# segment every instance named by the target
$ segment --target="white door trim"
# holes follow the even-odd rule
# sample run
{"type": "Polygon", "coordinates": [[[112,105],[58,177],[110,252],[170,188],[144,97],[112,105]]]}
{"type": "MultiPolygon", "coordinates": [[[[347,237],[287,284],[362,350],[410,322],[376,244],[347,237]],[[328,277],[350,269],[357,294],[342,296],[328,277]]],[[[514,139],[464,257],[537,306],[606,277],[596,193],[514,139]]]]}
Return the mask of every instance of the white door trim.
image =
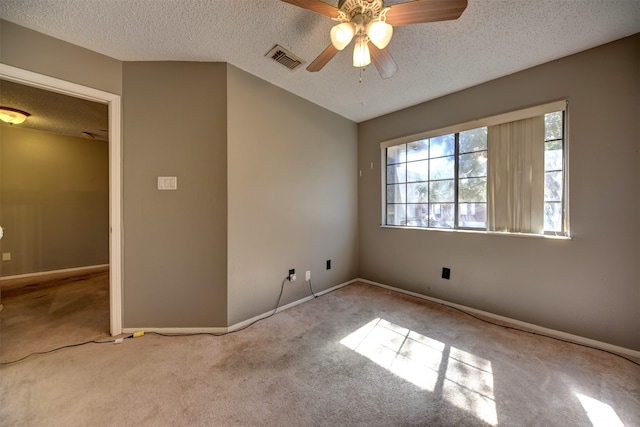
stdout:
{"type": "Polygon", "coordinates": [[[122,333],[122,291],[123,287],[122,252],[123,235],[122,222],[122,116],[120,95],[99,90],[0,63],[0,78],[11,81],[55,92],[101,103],[108,104],[109,122],[109,196],[110,240],[109,244],[110,260],[110,335],[118,335],[122,333]]]}

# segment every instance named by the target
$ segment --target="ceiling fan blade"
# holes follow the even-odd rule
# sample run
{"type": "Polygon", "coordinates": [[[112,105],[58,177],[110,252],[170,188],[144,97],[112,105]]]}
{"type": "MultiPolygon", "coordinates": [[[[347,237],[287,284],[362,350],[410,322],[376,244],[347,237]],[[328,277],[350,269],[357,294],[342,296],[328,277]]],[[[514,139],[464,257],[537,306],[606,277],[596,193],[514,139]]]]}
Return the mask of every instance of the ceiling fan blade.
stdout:
{"type": "Polygon", "coordinates": [[[371,42],[369,42],[368,45],[370,51],[371,59],[379,73],[382,78],[385,79],[392,77],[398,71],[398,67],[395,61],[387,49],[379,49],[371,42]]]}
{"type": "Polygon", "coordinates": [[[306,69],[311,72],[316,72],[321,70],[339,51],[339,50],[334,47],[333,44],[329,44],[329,46],[309,65],[306,69]]]}
{"type": "Polygon", "coordinates": [[[459,18],[467,6],[467,0],[416,0],[390,6],[389,10],[386,14],[386,22],[393,26],[401,26],[411,24],[452,20],[459,18]]]}
{"type": "Polygon", "coordinates": [[[319,0],[280,0],[286,3],[294,5],[317,13],[325,16],[332,17],[337,17],[338,15],[339,9],[336,7],[319,0]]]}

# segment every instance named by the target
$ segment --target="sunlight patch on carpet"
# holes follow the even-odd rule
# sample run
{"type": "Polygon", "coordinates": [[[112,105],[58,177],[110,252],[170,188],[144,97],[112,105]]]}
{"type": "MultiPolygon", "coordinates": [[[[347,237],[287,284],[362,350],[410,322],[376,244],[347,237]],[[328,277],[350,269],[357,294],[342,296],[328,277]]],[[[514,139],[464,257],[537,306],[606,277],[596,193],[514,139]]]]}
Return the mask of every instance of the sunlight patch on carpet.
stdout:
{"type": "Polygon", "coordinates": [[[591,422],[594,427],[624,427],[624,425],[614,410],[610,405],[593,398],[587,396],[576,392],[576,396],[577,396],[591,422]]]}
{"type": "Polygon", "coordinates": [[[440,395],[457,407],[469,412],[478,418],[492,425],[497,425],[497,416],[493,385],[493,375],[490,361],[380,318],[377,318],[342,339],[340,343],[400,377],[424,390],[440,395]]]}

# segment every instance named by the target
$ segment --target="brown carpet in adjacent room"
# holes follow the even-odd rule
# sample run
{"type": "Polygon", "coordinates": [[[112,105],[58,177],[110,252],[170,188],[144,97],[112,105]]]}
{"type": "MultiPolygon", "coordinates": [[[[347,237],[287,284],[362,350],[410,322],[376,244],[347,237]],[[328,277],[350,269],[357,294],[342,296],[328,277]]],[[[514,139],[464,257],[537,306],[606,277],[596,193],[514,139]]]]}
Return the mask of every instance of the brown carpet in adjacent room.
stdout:
{"type": "Polygon", "coordinates": [[[149,334],[117,344],[88,344],[30,356],[20,362],[5,364],[32,353],[92,340],[114,340],[108,334],[108,277],[105,272],[73,280],[2,292],[4,308],[0,315],[0,406],[0,426],[490,426],[636,426],[640,425],[640,365],[608,353],[489,324],[447,307],[361,283],[352,284],[272,316],[241,331],[218,337],[209,335],[170,337],[149,334]]]}

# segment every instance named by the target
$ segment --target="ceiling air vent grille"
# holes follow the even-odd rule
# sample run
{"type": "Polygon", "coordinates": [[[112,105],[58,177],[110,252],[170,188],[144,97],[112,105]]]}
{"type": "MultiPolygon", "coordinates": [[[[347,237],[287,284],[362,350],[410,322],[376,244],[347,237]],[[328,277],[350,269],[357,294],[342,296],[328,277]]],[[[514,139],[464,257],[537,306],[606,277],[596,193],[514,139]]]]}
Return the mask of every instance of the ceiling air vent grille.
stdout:
{"type": "Polygon", "coordinates": [[[291,70],[295,70],[305,62],[303,60],[281,46],[276,45],[264,56],[266,56],[281,64],[291,70]]]}

